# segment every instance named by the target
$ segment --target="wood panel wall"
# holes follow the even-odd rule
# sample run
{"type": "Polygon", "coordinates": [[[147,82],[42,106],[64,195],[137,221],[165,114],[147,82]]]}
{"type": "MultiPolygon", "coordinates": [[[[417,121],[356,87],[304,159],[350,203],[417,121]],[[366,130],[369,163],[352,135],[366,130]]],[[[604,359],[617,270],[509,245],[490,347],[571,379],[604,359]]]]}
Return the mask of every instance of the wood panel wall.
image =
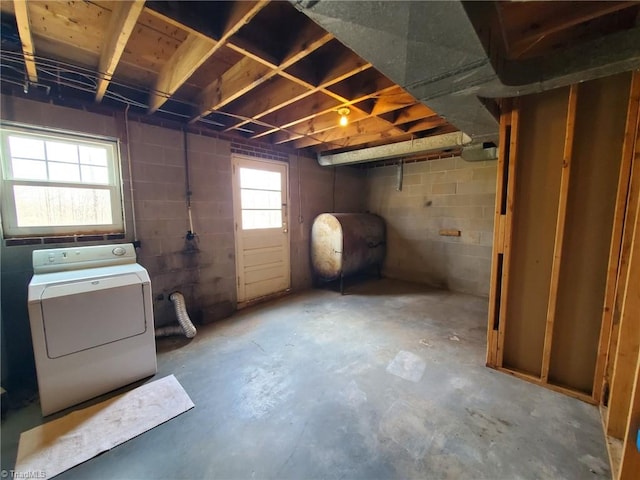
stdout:
{"type": "Polygon", "coordinates": [[[640,471],[640,456],[634,444],[640,422],[640,212],[640,71],[635,71],[522,98],[504,100],[501,118],[501,148],[498,168],[493,259],[488,327],[487,365],[516,376],[595,404],[603,402],[603,424],[609,441],[612,470],[616,479],[635,479],[640,471]]]}
{"type": "Polygon", "coordinates": [[[631,72],[508,101],[502,117],[501,140],[501,154],[496,202],[495,234],[489,326],[487,365],[593,403],[598,403],[600,391],[596,373],[602,374],[601,336],[603,308],[607,288],[609,257],[613,227],[616,219],[618,186],[630,95],[631,72]]]}

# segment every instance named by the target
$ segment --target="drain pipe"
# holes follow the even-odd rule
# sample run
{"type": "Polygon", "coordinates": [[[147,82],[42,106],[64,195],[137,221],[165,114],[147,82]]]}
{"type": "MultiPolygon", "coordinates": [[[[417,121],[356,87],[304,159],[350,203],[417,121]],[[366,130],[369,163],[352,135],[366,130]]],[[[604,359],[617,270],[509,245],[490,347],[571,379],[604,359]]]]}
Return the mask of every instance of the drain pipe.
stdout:
{"type": "Polygon", "coordinates": [[[187,312],[183,295],[179,292],[175,292],[170,295],[169,299],[173,302],[175,311],[179,324],[178,325],[155,328],[155,336],[160,337],[184,334],[186,338],[192,338],[196,335],[197,331],[195,327],[191,321],[187,312]]]}

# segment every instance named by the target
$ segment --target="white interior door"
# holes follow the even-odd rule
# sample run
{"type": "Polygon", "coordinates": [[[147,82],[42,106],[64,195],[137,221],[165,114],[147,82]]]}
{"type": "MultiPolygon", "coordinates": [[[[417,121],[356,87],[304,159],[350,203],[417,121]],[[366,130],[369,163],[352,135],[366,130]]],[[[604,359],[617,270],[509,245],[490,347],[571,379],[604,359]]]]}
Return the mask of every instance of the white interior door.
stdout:
{"type": "Polygon", "coordinates": [[[233,154],[233,178],[238,304],[288,289],[290,285],[290,268],[287,200],[288,171],[286,163],[262,160],[233,154]]]}

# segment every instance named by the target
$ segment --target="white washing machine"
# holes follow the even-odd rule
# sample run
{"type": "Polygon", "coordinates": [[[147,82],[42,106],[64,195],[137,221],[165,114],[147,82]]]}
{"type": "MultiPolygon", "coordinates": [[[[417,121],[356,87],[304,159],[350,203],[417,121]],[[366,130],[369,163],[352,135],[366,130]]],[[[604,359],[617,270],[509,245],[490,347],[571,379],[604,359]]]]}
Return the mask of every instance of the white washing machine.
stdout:
{"type": "Polygon", "coordinates": [[[33,251],[34,274],[29,285],[28,306],[42,413],[48,415],[151,375],[157,372],[151,285],[147,271],[136,262],[136,253],[132,244],[120,244],[38,250],[33,251]]]}

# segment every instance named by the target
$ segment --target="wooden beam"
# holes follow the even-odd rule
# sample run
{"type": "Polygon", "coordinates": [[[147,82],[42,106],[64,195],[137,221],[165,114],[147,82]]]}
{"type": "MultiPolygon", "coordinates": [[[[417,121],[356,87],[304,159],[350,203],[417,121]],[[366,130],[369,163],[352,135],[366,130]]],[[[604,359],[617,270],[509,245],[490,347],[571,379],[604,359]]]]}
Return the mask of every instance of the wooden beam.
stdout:
{"type": "Polygon", "coordinates": [[[616,2],[611,1],[607,2],[583,2],[578,9],[572,5],[565,15],[555,15],[551,16],[541,23],[536,22],[537,28],[534,30],[524,32],[509,46],[509,55],[513,58],[517,58],[521,56],[543,39],[548,36],[555,33],[572,27],[579,24],[617,11],[638,4],[633,1],[616,2]]]}
{"type": "Polygon", "coordinates": [[[119,62],[130,36],[134,29],[139,16],[142,13],[145,1],[143,0],[115,2],[108,28],[105,34],[105,41],[100,56],[98,70],[100,76],[97,85],[95,101],[101,102],[119,62]]]}
{"type": "Polygon", "coordinates": [[[499,306],[502,283],[504,244],[504,233],[505,213],[502,209],[506,199],[506,191],[504,187],[508,179],[507,167],[509,163],[508,159],[510,138],[511,112],[511,102],[506,100],[502,107],[499,135],[499,144],[503,146],[499,151],[494,212],[494,222],[493,241],[489,304],[487,326],[487,342],[486,365],[493,368],[498,367],[497,357],[498,328],[500,321],[500,313],[499,306]]]}
{"type": "Polygon", "coordinates": [[[205,88],[202,92],[199,98],[200,112],[196,119],[202,117],[215,110],[220,108],[243,95],[275,75],[276,71],[246,56],[221,76],[205,88]]]}
{"type": "MultiPolygon", "coordinates": [[[[405,107],[409,107],[416,104],[417,100],[407,92],[401,89],[401,87],[396,87],[386,95],[382,96],[377,99],[371,112],[371,114],[376,116],[405,107]]],[[[425,106],[421,106],[424,108],[429,108],[425,106]]]]}
{"type": "Polygon", "coordinates": [[[151,114],[158,110],[191,76],[217,49],[219,42],[193,34],[190,34],[174,53],[168,62],[164,64],[156,80],[153,90],[150,95],[148,113],[151,114]]]}
{"type": "Polygon", "coordinates": [[[571,169],[577,100],[578,84],[572,84],[569,91],[566,126],[561,174],[554,246],[546,320],[541,373],[541,381],[546,384],[548,380],[552,343],[556,311],[560,276],[560,270],[562,263],[563,244],[565,228],[568,197],[571,169]]]}
{"type": "Polygon", "coordinates": [[[35,51],[31,31],[29,16],[28,4],[26,0],[14,0],[14,9],[16,21],[21,42],[26,71],[28,78],[31,82],[37,82],[37,73],[35,59],[35,51]]]}
{"type": "Polygon", "coordinates": [[[431,117],[436,115],[436,113],[424,104],[416,103],[410,106],[399,111],[395,117],[393,123],[396,125],[400,125],[411,122],[431,117]]]}
{"type": "MultiPolygon", "coordinates": [[[[279,144],[300,139],[307,136],[314,137],[335,128],[341,128],[338,123],[340,118],[337,111],[332,111],[323,115],[314,117],[303,123],[288,127],[286,132],[281,132],[273,136],[273,144],[279,144]]],[[[349,114],[349,123],[353,124],[370,117],[366,112],[355,110],[349,114]]]]}
{"type": "Polygon", "coordinates": [[[326,32],[318,37],[308,38],[308,31],[305,31],[295,43],[283,62],[275,68],[270,62],[260,61],[263,59],[246,57],[233,67],[220,78],[215,80],[204,89],[198,101],[199,107],[199,113],[191,122],[195,121],[213,111],[222,107],[278,74],[283,73],[286,69],[333,39],[332,35],[326,32]],[[248,71],[243,73],[240,69],[245,69],[248,71]]]}
{"type": "MultiPolygon", "coordinates": [[[[373,87],[377,90],[367,94],[350,100],[326,89],[319,90],[318,94],[325,94],[303,99],[301,103],[297,105],[291,105],[287,108],[276,112],[266,119],[267,122],[279,126],[283,129],[289,130],[289,127],[305,122],[313,118],[337,111],[337,108],[345,106],[350,108],[353,112],[357,111],[365,113],[365,117],[370,115],[355,106],[365,100],[382,95],[390,89],[395,87],[390,87],[383,84],[373,87]],[[299,112],[310,112],[309,114],[301,117],[299,112]]],[[[283,143],[292,140],[289,131],[282,134],[277,134],[272,143],[283,143]]],[[[254,139],[276,133],[278,129],[264,132],[260,134],[253,136],[254,139]]],[[[388,124],[393,127],[391,123],[388,124]]]]}
{"type": "Polygon", "coordinates": [[[625,226],[625,237],[630,237],[628,261],[625,269],[621,269],[621,273],[625,275],[618,287],[622,301],[618,331],[618,339],[611,382],[607,424],[607,434],[620,439],[624,438],[633,386],[633,371],[640,346],[640,299],[640,287],[640,226],[640,195],[639,191],[640,181],[640,135],[636,134],[636,140],[630,191],[634,197],[629,196],[625,226]],[[634,212],[632,217],[629,212],[634,212]]]}
{"type": "MultiPolygon", "coordinates": [[[[629,401],[625,409],[615,413],[615,416],[624,416],[623,433],[622,437],[624,441],[618,480],[635,480],[640,472],[640,454],[636,447],[636,437],[640,428],[640,353],[636,345],[640,342],[640,204],[640,197],[637,202],[635,221],[633,227],[632,251],[629,261],[629,265],[622,311],[621,332],[623,327],[631,338],[625,338],[622,346],[630,342],[636,342],[635,357],[632,350],[618,350],[614,376],[614,382],[620,381],[630,384],[629,401]],[[630,354],[628,358],[623,357],[630,354]]],[[[640,157],[640,140],[637,145],[638,149],[635,153],[640,157]]],[[[611,414],[611,408],[615,408],[618,404],[610,404],[609,410],[611,414]]]]}
{"type": "Polygon", "coordinates": [[[202,64],[224,45],[226,41],[268,4],[268,1],[237,2],[233,3],[232,10],[222,35],[218,41],[192,32],[175,52],[170,59],[162,68],[159,74],[149,101],[149,113],[153,113],[185,83],[202,64]]]}
{"type": "MultiPolygon", "coordinates": [[[[496,361],[497,367],[502,367],[504,362],[504,352],[505,332],[508,315],[508,295],[511,260],[511,255],[516,194],[516,172],[518,160],[519,111],[520,100],[517,97],[513,102],[510,123],[510,131],[509,158],[506,184],[506,206],[504,214],[503,260],[502,281],[502,288],[500,294],[499,312],[500,318],[498,329],[497,345],[496,352],[496,361]]],[[[505,144],[502,148],[506,148],[505,144]]]]}
{"type": "Polygon", "coordinates": [[[434,115],[429,117],[423,118],[401,127],[408,133],[416,133],[442,126],[447,124],[446,120],[436,115],[434,115]]]}
{"type": "MultiPolygon", "coordinates": [[[[309,86],[292,75],[286,75],[283,71],[278,75],[285,80],[274,80],[271,88],[260,95],[258,100],[252,99],[240,100],[243,104],[238,106],[237,110],[241,111],[242,115],[256,120],[318,92],[325,92],[330,86],[371,67],[371,63],[365,63],[358,57],[351,55],[348,59],[333,67],[326,73],[324,81],[317,86],[309,86]],[[300,92],[297,94],[289,94],[290,91],[300,92]],[[298,85],[296,89],[291,83],[298,85]]],[[[227,131],[241,127],[250,122],[246,120],[228,128],[227,131]]]]}
{"type": "MultiPolygon", "coordinates": [[[[626,430],[622,451],[622,455],[617,480],[636,480],[640,469],[640,453],[636,446],[636,439],[637,433],[640,429],[640,354],[637,361],[631,402],[627,421],[626,430]]],[[[636,303],[636,309],[640,309],[640,303],[636,303]]]]}
{"type": "Polygon", "coordinates": [[[395,127],[389,125],[389,123],[375,117],[371,117],[360,121],[351,123],[347,127],[342,127],[334,123],[335,128],[311,135],[305,137],[294,142],[294,149],[303,148],[321,143],[334,143],[341,144],[341,140],[346,139],[352,139],[362,136],[368,136],[374,134],[384,134],[388,137],[405,134],[405,132],[395,127]]]}
{"type": "Polygon", "coordinates": [[[594,375],[594,396],[597,401],[601,401],[603,384],[608,381],[607,366],[609,362],[613,363],[617,341],[617,324],[614,331],[613,318],[615,303],[616,290],[621,258],[624,220],[630,185],[631,174],[636,136],[640,125],[640,72],[635,71],[632,78],[623,145],[619,178],[617,192],[606,282],[604,305],[597,360],[594,375]],[[615,337],[616,342],[612,342],[615,337]]]}

